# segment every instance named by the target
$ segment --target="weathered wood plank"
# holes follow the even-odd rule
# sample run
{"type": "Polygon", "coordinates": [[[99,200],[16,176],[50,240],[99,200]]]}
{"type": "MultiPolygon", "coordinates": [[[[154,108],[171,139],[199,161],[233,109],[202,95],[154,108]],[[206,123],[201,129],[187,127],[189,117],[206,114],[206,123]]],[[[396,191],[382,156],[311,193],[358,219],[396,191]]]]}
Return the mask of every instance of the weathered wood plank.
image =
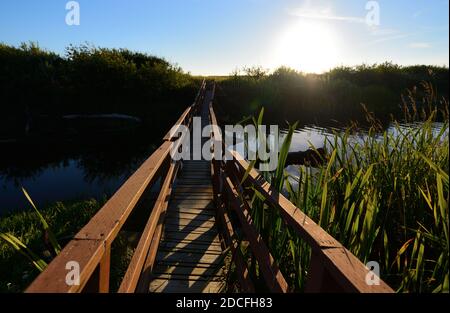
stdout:
{"type": "Polygon", "coordinates": [[[212,229],[212,227],[208,226],[193,226],[185,225],[187,226],[179,225],[166,224],[166,227],[168,231],[182,231],[197,232],[202,233],[204,232],[212,229]]]}
{"type": "Polygon", "coordinates": [[[215,219],[213,214],[204,214],[203,212],[199,213],[190,213],[192,212],[187,213],[183,213],[175,211],[171,211],[168,215],[167,213],[167,218],[178,219],[197,220],[210,221],[214,222],[215,219]]]}
{"type": "Polygon", "coordinates": [[[214,204],[212,200],[173,200],[169,205],[170,209],[201,209],[206,211],[207,210],[214,210],[214,204]]]}
{"type": "Polygon", "coordinates": [[[215,215],[214,210],[193,208],[181,208],[173,207],[168,210],[168,214],[184,214],[201,215],[214,216],[215,215]]]}
{"type": "Polygon", "coordinates": [[[198,281],[196,282],[205,281],[223,281],[224,277],[217,275],[219,274],[213,275],[207,275],[201,276],[197,274],[190,275],[184,273],[178,274],[176,271],[172,273],[155,273],[153,277],[154,277],[155,280],[161,279],[176,280],[181,280],[198,281]]]}
{"type": "Polygon", "coordinates": [[[186,277],[190,277],[200,276],[204,277],[215,276],[221,276],[223,271],[223,267],[216,265],[212,265],[208,267],[190,267],[182,266],[164,265],[160,265],[155,268],[154,272],[155,276],[159,274],[172,274],[180,276],[182,275],[186,277]]]}
{"type": "Polygon", "coordinates": [[[218,235],[215,231],[196,233],[186,232],[188,233],[178,232],[174,232],[166,231],[163,236],[163,240],[182,240],[180,239],[189,240],[199,242],[205,241],[208,242],[214,241],[215,242],[220,242],[219,239],[218,235]]]}
{"type": "Polygon", "coordinates": [[[27,293],[57,293],[64,292],[69,293],[81,291],[98,265],[106,251],[105,246],[101,240],[71,240],[60,253],[58,257],[53,260],[48,266],[46,270],[39,275],[26,290],[27,293]],[[78,262],[80,269],[80,285],[68,285],[66,282],[66,275],[69,273],[65,266],[70,262],[74,262],[78,262]]]}
{"type": "Polygon", "coordinates": [[[174,194],[172,197],[173,200],[213,200],[213,198],[212,194],[182,194],[176,193],[178,194],[174,194]]]}
{"type": "Polygon", "coordinates": [[[160,248],[169,249],[186,249],[186,251],[190,250],[203,251],[213,251],[222,253],[222,249],[220,245],[220,244],[212,242],[208,243],[209,242],[200,242],[185,240],[181,241],[165,241],[161,243],[160,248]]]}
{"type": "Polygon", "coordinates": [[[205,193],[206,194],[212,194],[213,192],[212,186],[202,188],[192,187],[186,187],[177,184],[177,186],[175,190],[175,193],[180,193],[180,194],[184,193],[195,194],[199,193],[201,194],[205,193]]]}
{"type": "Polygon", "coordinates": [[[156,258],[157,261],[174,262],[195,264],[200,263],[204,263],[213,264],[222,260],[222,256],[217,254],[201,253],[187,252],[185,253],[181,251],[173,252],[159,251],[156,258]]]}
{"type": "Polygon", "coordinates": [[[198,281],[178,280],[156,279],[151,282],[149,292],[183,293],[218,293],[222,291],[225,286],[225,282],[216,282],[198,281]]]}

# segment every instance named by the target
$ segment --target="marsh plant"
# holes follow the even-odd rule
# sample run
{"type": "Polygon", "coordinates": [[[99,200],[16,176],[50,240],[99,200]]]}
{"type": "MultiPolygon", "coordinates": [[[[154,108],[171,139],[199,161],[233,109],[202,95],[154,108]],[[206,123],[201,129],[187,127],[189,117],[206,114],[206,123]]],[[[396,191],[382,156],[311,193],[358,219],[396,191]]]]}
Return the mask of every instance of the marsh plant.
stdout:
{"type": "MultiPolygon", "coordinates": [[[[295,125],[290,126],[280,151],[278,168],[275,172],[262,173],[275,189],[286,194],[293,203],[358,257],[362,262],[377,261],[381,268],[381,278],[399,292],[449,292],[449,213],[448,209],[449,177],[448,101],[436,98],[429,84],[424,83],[425,97],[419,102],[428,104],[421,109],[417,108],[414,93],[408,93],[403,104],[406,120],[417,121],[414,127],[405,127],[393,120],[394,131],[383,131],[373,114],[365,112],[371,126],[366,134],[354,140],[360,130],[352,126],[343,131],[336,132],[323,143],[329,154],[323,165],[316,168],[299,165],[297,175],[288,174],[285,170],[285,163],[295,125]],[[435,122],[438,112],[446,118],[437,129],[435,122]]],[[[253,219],[293,291],[300,291],[304,288],[309,266],[311,251],[307,244],[301,239],[283,221],[277,209],[268,205],[263,196],[254,189],[254,197],[250,199],[253,219]]],[[[260,280],[257,265],[253,258],[249,258],[252,277],[260,280]]],[[[254,122],[261,123],[262,115],[254,122]]]]}

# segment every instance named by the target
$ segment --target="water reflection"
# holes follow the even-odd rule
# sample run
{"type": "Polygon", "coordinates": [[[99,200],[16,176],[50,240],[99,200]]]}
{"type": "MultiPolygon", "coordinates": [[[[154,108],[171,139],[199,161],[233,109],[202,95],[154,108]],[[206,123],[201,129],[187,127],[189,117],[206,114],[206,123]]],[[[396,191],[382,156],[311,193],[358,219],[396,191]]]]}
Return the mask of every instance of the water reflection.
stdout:
{"type": "MultiPolygon", "coordinates": [[[[30,208],[21,192],[21,186],[25,187],[35,201],[40,207],[56,201],[94,197],[99,198],[112,195],[152,152],[160,143],[163,134],[152,130],[142,129],[134,133],[119,134],[98,137],[90,136],[67,142],[39,142],[23,145],[2,145],[0,157],[0,215],[10,211],[30,208]]],[[[333,138],[333,132],[342,132],[344,129],[309,125],[295,131],[293,135],[290,152],[305,151],[313,145],[317,148],[324,146],[325,138],[333,138]]],[[[358,133],[351,135],[350,142],[362,141],[368,132],[363,129],[358,133]]],[[[402,124],[399,129],[403,132],[416,128],[421,124],[402,124]]],[[[298,176],[298,166],[290,165],[286,170],[294,176],[298,176]]],[[[387,129],[389,133],[399,137],[399,130],[391,125],[387,129]]],[[[442,129],[443,123],[435,123],[433,130],[436,134],[442,129]]]]}
{"type": "Polygon", "coordinates": [[[10,211],[23,210],[29,207],[21,191],[21,185],[27,189],[35,202],[41,207],[56,201],[81,199],[90,197],[101,198],[113,194],[123,183],[142,163],[160,143],[161,134],[142,129],[138,132],[123,134],[112,134],[99,137],[92,136],[64,142],[51,142],[47,141],[23,144],[1,145],[0,166],[0,215],[10,211]]]}
{"type": "MultiPolygon", "coordinates": [[[[330,151],[331,142],[338,147],[342,145],[342,142],[334,143],[336,133],[342,133],[346,130],[342,128],[326,128],[318,126],[310,125],[297,130],[294,132],[289,152],[304,151],[312,147],[319,148],[323,147],[328,151],[330,151]]],[[[419,129],[423,124],[419,122],[414,123],[402,123],[397,126],[391,123],[386,129],[387,134],[395,138],[402,136],[410,136],[414,131],[419,129]]],[[[349,136],[347,144],[349,145],[362,144],[368,135],[368,129],[363,128],[350,135],[349,136]]],[[[286,167],[286,171],[290,174],[290,181],[294,188],[297,188],[298,183],[297,182],[299,174],[299,165],[290,165],[286,167]]],[[[436,138],[442,130],[444,132],[441,138],[448,138],[449,134],[449,128],[443,129],[445,123],[435,122],[432,126],[432,133],[436,138]]],[[[375,138],[378,140],[383,140],[383,134],[379,133],[375,138]]],[[[316,173],[318,170],[314,168],[310,168],[312,173],[316,173]]],[[[281,132],[286,134],[286,129],[281,132]]],[[[350,149],[345,150],[350,151],[350,149]]]]}

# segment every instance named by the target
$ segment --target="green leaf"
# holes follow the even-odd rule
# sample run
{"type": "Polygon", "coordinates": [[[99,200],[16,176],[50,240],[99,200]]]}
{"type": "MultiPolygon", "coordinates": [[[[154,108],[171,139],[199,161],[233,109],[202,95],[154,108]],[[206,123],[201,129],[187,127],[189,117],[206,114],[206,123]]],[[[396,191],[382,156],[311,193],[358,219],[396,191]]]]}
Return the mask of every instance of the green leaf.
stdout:
{"type": "Polygon", "coordinates": [[[17,251],[26,257],[34,264],[37,269],[41,272],[46,268],[47,264],[45,261],[40,258],[34,253],[19,239],[12,234],[10,233],[4,233],[0,232],[0,238],[2,239],[17,251]]]}
{"type": "Polygon", "coordinates": [[[48,235],[49,240],[54,250],[55,254],[59,254],[61,250],[59,243],[58,243],[54,234],[51,230],[48,224],[45,219],[42,215],[37,208],[29,195],[26,190],[22,187],[22,190],[25,196],[34,209],[38,216],[42,225],[44,230],[48,235]]]}

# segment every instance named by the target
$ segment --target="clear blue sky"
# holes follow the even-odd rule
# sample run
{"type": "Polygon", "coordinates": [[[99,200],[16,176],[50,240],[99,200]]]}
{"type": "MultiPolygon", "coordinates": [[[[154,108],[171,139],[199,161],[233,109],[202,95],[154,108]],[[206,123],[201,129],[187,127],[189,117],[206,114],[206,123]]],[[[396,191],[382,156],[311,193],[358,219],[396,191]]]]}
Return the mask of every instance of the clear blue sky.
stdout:
{"type": "Polygon", "coordinates": [[[379,0],[379,25],[368,25],[365,21],[367,0],[314,1],[290,0],[80,0],[80,26],[66,26],[66,0],[0,0],[0,42],[13,45],[28,41],[37,41],[41,47],[63,54],[66,45],[87,42],[103,47],[128,48],[161,56],[194,74],[228,74],[235,69],[248,65],[259,65],[271,69],[284,64],[305,71],[323,71],[332,66],[391,61],[402,64],[432,64],[448,66],[449,52],[449,0],[379,0]]]}

